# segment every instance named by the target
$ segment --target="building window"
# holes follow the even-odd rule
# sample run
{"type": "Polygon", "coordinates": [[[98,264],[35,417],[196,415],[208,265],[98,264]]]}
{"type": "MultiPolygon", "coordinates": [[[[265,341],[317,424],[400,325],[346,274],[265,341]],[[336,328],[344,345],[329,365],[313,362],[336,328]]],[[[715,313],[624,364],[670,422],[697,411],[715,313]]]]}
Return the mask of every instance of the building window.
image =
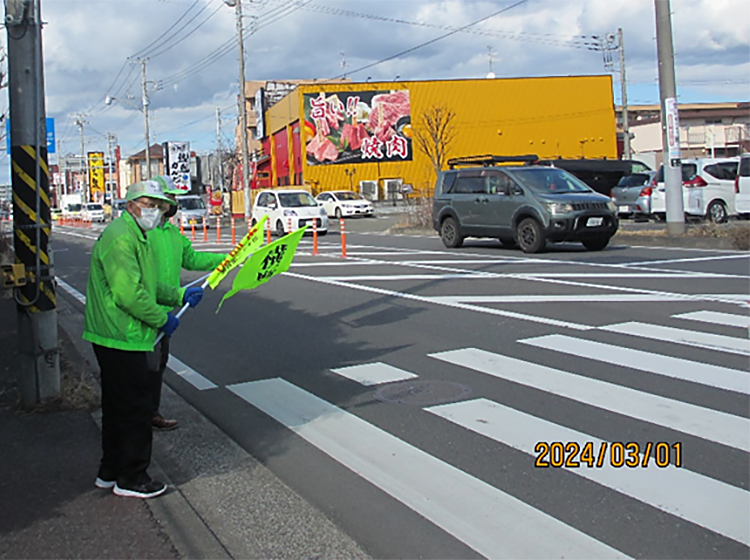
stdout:
{"type": "Polygon", "coordinates": [[[708,118],[704,120],[705,124],[722,124],[722,119],[720,118],[708,118]]]}

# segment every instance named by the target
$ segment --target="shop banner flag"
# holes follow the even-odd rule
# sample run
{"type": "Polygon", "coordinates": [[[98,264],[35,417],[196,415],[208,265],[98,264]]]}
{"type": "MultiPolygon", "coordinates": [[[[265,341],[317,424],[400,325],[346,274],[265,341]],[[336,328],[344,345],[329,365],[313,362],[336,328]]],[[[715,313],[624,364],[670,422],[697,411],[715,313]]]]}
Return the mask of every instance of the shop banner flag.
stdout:
{"type": "Polygon", "coordinates": [[[214,289],[232,269],[243,263],[263,242],[263,227],[268,215],[264,215],[258,223],[248,231],[247,235],[237,244],[224,261],[218,265],[214,271],[209,276],[207,281],[209,286],[214,289]]]}
{"type": "Polygon", "coordinates": [[[217,314],[225,300],[243,290],[254,289],[274,276],[286,271],[289,267],[294,256],[299,241],[309,226],[306,226],[281,238],[255,252],[245,263],[235,277],[232,288],[222,299],[217,310],[217,314]]]}

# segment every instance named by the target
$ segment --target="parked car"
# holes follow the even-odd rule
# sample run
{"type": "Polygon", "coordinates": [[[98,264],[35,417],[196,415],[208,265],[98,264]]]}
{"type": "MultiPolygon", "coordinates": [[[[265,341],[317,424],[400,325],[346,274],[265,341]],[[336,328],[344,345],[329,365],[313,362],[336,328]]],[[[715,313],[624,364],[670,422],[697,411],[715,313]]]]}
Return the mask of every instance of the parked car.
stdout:
{"type": "Polygon", "coordinates": [[[319,235],[326,235],[328,228],[328,217],[325,210],[311,194],[304,190],[286,189],[278,189],[276,190],[264,190],[258,193],[252,210],[251,225],[258,223],[263,215],[268,215],[268,226],[280,237],[307,225],[312,225],[314,220],[319,235]]]}
{"type": "Polygon", "coordinates": [[[89,220],[92,222],[105,222],[106,217],[104,209],[102,205],[98,203],[85,203],[82,210],[82,214],[84,218],[89,220]]]}
{"type": "Polygon", "coordinates": [[[349,190],[340,190],[336,191],[326,191],[319,194],[315,199],[320,203],[329,216],[334,216],[337,218],[353,216],[363,216],[372,217],[374,209],[372,203],[364,198],[359,194],[349,190]]]}
{"type": "Polygon", "coordinates": [[[623,176],[612,190],[611,196],[612,200],[617,206],[618,217],[633,217],[637,219],[646,219],[651,212],[650,207],[651,182],[656,173],[652,171],[634,173],[623,176]]]}
{"type": "MultiPolygon", "coordinates": [[[[700,217],[715,223],[724,223],[730,215],[736,215],[735,193],[734,180],[737,174],[739,158],[709,158],[685,159],[681,161],[683,205],[686,216],[700,217]]],[[[651,197],[651,212],[654,217],[661,220],[666,219],[666,191],[664,181],[664,170],[662,165],[652,182],[653,189],[651,197]]]]}
{"type": "Polygon", "coordinates": [[[525,253],[535,253],[543,250],[547,242],[580,241],[588,250],[600,250],[606,247],[619,225],[614,204],[608,196],[597,193],[578,178],[559,168],[533,165],[531,157],[478,156],[448,160],[449,169],[439,174],[435,184],[432,218],[434,230],[438,231],[445,246],[451,248],[460,247],[467,236],[497,238],[505,246],[513,246],[517,243],[525,253]]]}
{"type": "Polygon", "coordinates": [[[734,187],[735,193],[735,205],[737,213],[744,219],[750,219],[750,153],[741,156],[734,187]]]}
{"type": "Polygon", "coordinates": [[[176,219],[178,224],[184,227],[194,226],[199,227],[203,227],[205,222],[206,228],[210,227],[208,208],[202,198],[198,195],[180,195],[176,197],[177,205],[176,219]]]}
{"type": "Polygon", "coordinates": [[[584,182],[595,191],[610,197],[611,192],[623,176],[651,171],[650,167],[638,160],[601,159],[580,158],[576,159],[568,159],[561,158],[550,160],[538,160],[535,164],[553,166],[569,172],[584,182]]]}
{"type": "Polygon", "coordinates": [[[127,203],[125,199],[115,199],[112,209],[112,217],[113,219],[118,217],[125,211],[127,203]]]}

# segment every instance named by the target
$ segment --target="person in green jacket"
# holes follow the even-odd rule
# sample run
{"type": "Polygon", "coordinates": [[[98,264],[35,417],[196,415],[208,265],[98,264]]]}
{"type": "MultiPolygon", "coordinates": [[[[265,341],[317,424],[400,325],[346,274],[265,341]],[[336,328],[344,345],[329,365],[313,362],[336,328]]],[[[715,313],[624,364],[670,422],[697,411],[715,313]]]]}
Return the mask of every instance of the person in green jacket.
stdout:
{"type": "MultiPolygon", "coordinates": [[[[172,286],[180,286],[181,269],[196,271],[207,271],[215,269],[228,255],[221,253],[199,252],[194,249],[191,241],[180,233],[179,229],[169,221],[177,212],[176,196],[184,193],[176,187],[171,177],[162,175],[154,178],[172,203],[167,205],[160,225],[148,232],[147,237],[155,262],[159,263],[157,270],[157,281],[172,286]]],[[[178,424],[176,420],[164,418],[160,411],[161,392],[163,376],[169,357],[169,337],[163,337],[148,357],[149,367],[152,373],[150,380],[152,387],[153,409],[152,428],[159,431],[168,431],[177,428],[178,424]]],[[[164,307],[165,311],[169,311],[170,307],[164,307]]]]}
{"type": "Polygon", "coordinates": [[[100,488],[111,488],[116,495],[145,498],[157,496],[167,490],[164,483],[151,479],[147,472],[151,457],[152,438],[151,419],[151,396],[148,378],[147,352],[152,350],[159,330],[170,337],[179,325],[179,320],[161,306],[173,307],[185,303],[196,306],[203,294],[202,288],[181,289],[177,286],[158,282],[156,268],[145,233],[158,225],[162,216],[161,204],[171,203],[157,183],[146,181],[130,185],[127,194],[126,211],[103,230],[93,247],[88,279],[83,338],[92,344],[101,372],[102,408],[102,457],[95,485],[100,488]]]}

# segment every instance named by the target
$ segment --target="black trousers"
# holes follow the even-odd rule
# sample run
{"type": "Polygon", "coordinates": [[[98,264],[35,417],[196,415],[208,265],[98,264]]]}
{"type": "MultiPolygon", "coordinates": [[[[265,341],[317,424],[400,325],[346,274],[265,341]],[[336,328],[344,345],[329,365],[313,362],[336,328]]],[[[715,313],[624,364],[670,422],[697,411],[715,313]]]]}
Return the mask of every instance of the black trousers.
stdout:
{"type": "Polygon", "coordinates": [[[168,361],[170,348],[170,337],[164,336],[156,346],[153,351],[147,353],[147,360],[149,372],[149,381],[152,400],[152,416],[159,414],[163,376],[168,361]]]}
{"type": "Polygon", "coordinates": [[[119,484],[137,483],[147,476],[147,469],[150,464],[152,449],[152,400],[150,386],[148,382],[150,373],[147,366],[146,352],[139,352],[118,350],[92,344],[101,372],[102,400],[102,457],[99,476],[109,480],[116,479],[119,484]]]}

